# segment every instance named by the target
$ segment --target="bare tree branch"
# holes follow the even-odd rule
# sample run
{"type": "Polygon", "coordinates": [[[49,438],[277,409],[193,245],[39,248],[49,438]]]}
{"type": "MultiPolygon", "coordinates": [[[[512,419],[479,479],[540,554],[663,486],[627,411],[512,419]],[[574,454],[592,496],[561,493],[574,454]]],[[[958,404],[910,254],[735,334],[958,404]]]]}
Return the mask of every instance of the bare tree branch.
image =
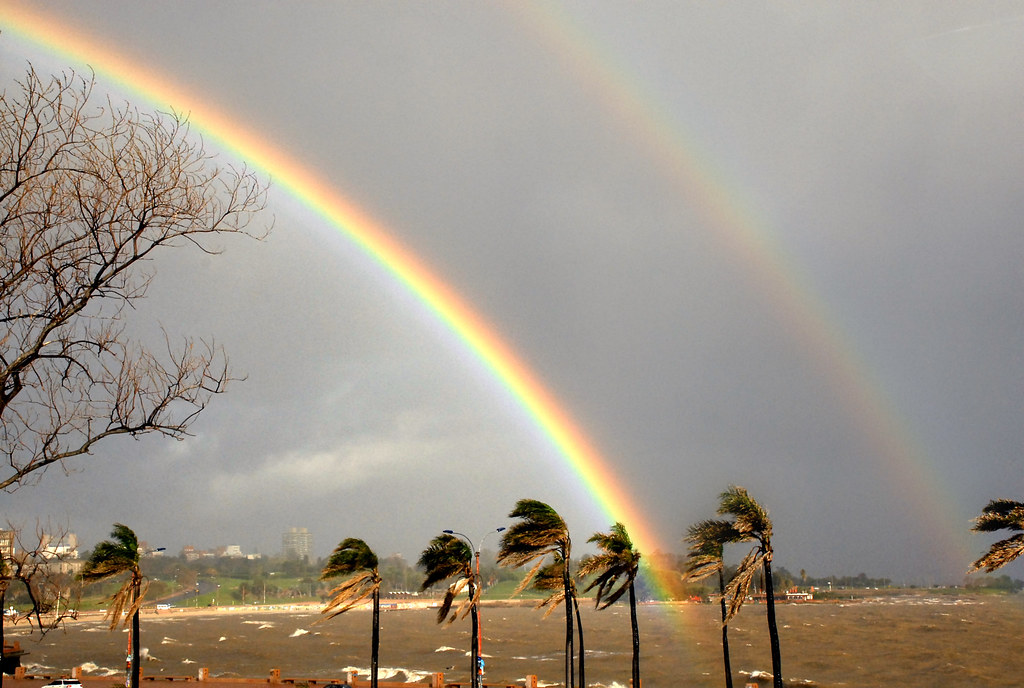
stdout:
{"type": "Polygon", "coordinates": [[[126,105],[93,102],[93,79],[67,73],[45,80],[30,68],[25,78],[0,95],[0,387],[0,454],[6,469],[0,473],[0,489],[12,490],[38,476],[49,466],[92,451],[96,443],[116,435],[136,436],[155,432],[180,440],[213,395],[223,392],[232,378],[225,354],[215,343],[184,338],[176,347],[165,332],[166,351],[155,352],[130,336],[125,324],[136,300],[144,298],[153,277],[152,261],[162,250],[190,245],[210,254],[219,252],[216,237],[249,233],[249,223],[264,204],[266,191],[250,170],[217,167],[181,116],[144,114],[126,105]]]}

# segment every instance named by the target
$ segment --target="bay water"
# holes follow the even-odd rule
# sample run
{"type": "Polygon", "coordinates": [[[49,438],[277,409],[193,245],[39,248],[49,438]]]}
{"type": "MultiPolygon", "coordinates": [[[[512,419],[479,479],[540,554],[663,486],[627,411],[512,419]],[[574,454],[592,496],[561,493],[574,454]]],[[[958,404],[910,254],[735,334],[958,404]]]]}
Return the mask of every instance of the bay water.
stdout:
{"type": "MultiPolygon", "coordinates": [[[[949,687],[1024,686],[1024,596],[914,594],[825,603],[783,604],[777,607],[784,677],[787,684],[812,686],[949,687]]],[[[322,623],[318,611],[242,610],[190,613],[144,613],[142,620],[143,673],[147,676],[194,676],[205,666],[212,677],[266,678],[274,668],[287,678],[344,679],[347,671],[368,678],[371,614],[357,609],[322,623]]],[[[641,672],[645,688],[724,686],[718,605],[652,604],[640,606],[641,672]]],[[[516,684],[532,673],[545,686],[562,685],[565,620],[561,608],[547,618],[530,606],[483,606],[482,612],[485,683],[516,684]]],[[[381,613],[380,677],[389,681],[421,681],[440,670],[448,681],[469,682],[470,619],[438,626],[433,609],[387,610],[381,613]]],[[[52,630],[41,640],[22,626],[7,627],[7,638],[21,641],[28,673],[69,673],[79,665],[91,676],[124,673],[128,634],[120,629],[112,632],[100,617],[70,621],[64,630],[52,630]]],[[[621,688],[629,686],[631,654],[629,611],[624,604],[598,612],[588,605],[583,610],[588,685],[621,688]]],[[[756,681],[768,685],[771,666],[764,606],[748,603],[728,627],[735,686],[756,681]]]]}

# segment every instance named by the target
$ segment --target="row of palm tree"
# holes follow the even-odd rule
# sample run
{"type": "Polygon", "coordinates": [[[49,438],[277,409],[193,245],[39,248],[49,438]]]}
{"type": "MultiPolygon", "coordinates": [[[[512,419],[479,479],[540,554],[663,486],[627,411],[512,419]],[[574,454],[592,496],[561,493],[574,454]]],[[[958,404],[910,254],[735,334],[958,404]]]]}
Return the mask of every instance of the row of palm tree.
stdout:
{"type": "MultiPolygon", "coordinates": [[[[591,579],[584,592],[596,589],[596,607],[605,609],[628,594],[632,635],[632,686],[640,688],[639,643],[635,586],[641,555],[634,547],[624,525],[616,522],[607,533],[596,533],[587,541],[596,545],[600,553],[581,560],[574,578],[571,572],[571,540],[566,523],[552,507],[538,500],[521,499],[508,516],[517,520],[502,536],[497,563],[516,568],[533,565],[515,591],[515,595],[530,587],[551,593],[537,605],[549,614],[560,604],[566,604],[565,687],[575,688],[574,629],[579,637],[579,686],[586,688],[582,626],[575,580],[591,579]]],[[[732,688],[727,624],[738,613],[759,570],[763,573],[774,688],[782,688],[780,648],[775,614],[772,569],[772,522],[767,512],[743,487],[731,486],[719,496],[718,518],[700,521],[690,526],[684,539],[689,545],[685,575],[694,581],[717,575],[720,595],[723,653],[726,688],[732,688]],[[727,582],[724,554],[726,544],[753,543],[727,582]]],[[[97,544],[79,576],[83,582],[97,582],[127,573],[124,583],[112,597],[106,614],[112,631],[120,624],[131,625],[129,687],[139,687],[140,632],[139,613],[148,584],[141,571],[139,542],[134,532],[124,524],[114,524],[110,539],[97,544]]],[[[438,623],[472,616],[471,648],[473,688],[479,688],[479,601],[481,589],[471,547],[449,531],[433,538],[417,563],[424,571],[423,591],[443,581],[451,581],[438,612],[438,623]],[[454,606],[463,591],[468,592],[464,601],[454,606]]],[[[371,657],[371,688],[378,686],[380,576],[378,558],[363,540],[348,537],[335,548],[322,571],[321,580],[344,579],[331,590],[322,620],[335,617],[371,599],[372,605],[371,657]]],[[[1013,531],[1015,535],[992,544],[986,554],[972,563],[970,570],[992,572],[1024,554],[1024,503],[1000,498],[989,502],[971,529],[977,532],[1013,531]]]]}
{"type": "MultiPolygon", "coordinates": [[[[587,541],[597,546],[598,554],[582,558],[573,575],[571,539],[567,524],[552,506],[537,500],[522,498],[508,515],[517,521],[503,531],[497,558],[500,565],[516,568],[530,566],[514,595],[530,587],[548,594],[536,605],[550,614],[562,603],[565,608],[565,687],[586,686],[584,642],[576,581],[587,582],[584,592],[595,590],[595,607],[604,610],[626,596],[629,604],[632,639],[631,684],[640,688],[640,642],[635,584],[641,558],[622,523],[614,523],[608,532],[594,533],[587,541]]],[[[693,580],[718,574],[722,600],[722,634],[727,688],[732,686],[728,649],[727,624],[739,610],[759,569],[764,571],[775,688],[781,688],[779,647],[772,586],[772,524],[767,512],[742,487],[731,487],[720,495],[719,516],[730,517],[701,521],[690,528],[685,539],[690,545],[686,571],[693,580]],[[727,543],[754,543],[729,581],[725,581],[723,551],[727,543]]],[[[473,688],[478,688],[480,675],[479,618],[480,581],[471,547],[450,530],[433,538],[416,563],[424,572],[422,590],[450,581],[437,615],[438,624],[472,616],[471,653],[473,688]]],[[[115,524],[110,540],[97,544],[79,577],[85,582],[95,582],[128,573],[107,611],[112,631],[120,623],[131,624],[130,688],[139,687],[139,611],[148,585],[139,566],[141,553],[134,531],[122,524],[115,524]]],[[[382,582],[378,558],[364,540],[346,537],[332,552],[321,572],[321,581],[340,579],[330,593],[320,621],[333,618],[367,602],[372,603],[370,688],[378,688],[380,596],[382,582]]]]}
{"type": "MultiPolygon", "coordinates": [[[[565,687],[572,688],[576,685],[576,641],[578,637],[580,686],[586,686],[581,620],[576,579],[593,578],[585,591],[596,588],[596,606],[603,610],[628,593],[633,642],[632,684],[639,688],[639,635],[634,582],[638,573],[641,554],[634,548],[624,525],[616,522],[608,533],[596,533],[588,540],[597,545],[600,554],[585,558],[580,564],[574,578],[571,569],[571,538],[566,523],[552,507],[538,500],[524,499],[517,502],[509,517],[518,520],[504,531],[497,558],[499,564],[516,568],[531,565],[514,594],[518,594],[529,587],[549,593],[537,606],[550,612],[564,603],[566,614],[565,667],[565,687]]],[[[437,621],[451,623],[468,615],[472,617],[471,648],[471,672],[473,688],[477,688],[481,674],[479,639],[479,601],[481,589],[471,547],[453,532],[445,532],[432,539],[417,563],[425,575],[421,588],[425,590],[445,581],[451,581],[438,610],[437,621]],[[464,591],[465,599],[455,605],[464,591]]],[[[347,576],[332,592],[324,614],[329,618],[352,608],[373,595],[374,609],[371,649],[371,687],[376,688],[379,645],[377,640],[379,620],[377,609],[381,580],[376,568],[378,561],[364,541],[350,538],[338,545],[323,571],[322,579],[347,576]]]]}

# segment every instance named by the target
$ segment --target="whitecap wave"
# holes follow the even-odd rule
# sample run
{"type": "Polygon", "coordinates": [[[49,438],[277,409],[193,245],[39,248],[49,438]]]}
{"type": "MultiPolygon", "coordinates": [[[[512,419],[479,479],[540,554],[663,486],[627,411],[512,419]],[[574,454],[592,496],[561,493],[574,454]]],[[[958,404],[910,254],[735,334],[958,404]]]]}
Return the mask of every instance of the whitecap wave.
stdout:
{"type": "Polygon", "coordinates": [[[448,646],[441,646],[434,650],[435,653],[446,652],[463,652],[463,650],[448,646]]]}
{"type": "Polygon", "coordinates": [[[761,680],[770,681],[774,678],[771,672],[756,670],[749,672],[741,670],[738,672],[742,675],[746,675],[755,680],[761,680]]]}
{"type": "Polygon", "coordinates": [[[309,633],[309,630],[298,628],[288,637],[292,638],[301,636],[309,633]]]}
{"type": "Polygon", "coordinates": [[[92,662],[86,662],[80,665],[83,672],[94,676],[105,677],[119,673],[117,669],[105,667],[101,667],[92,662]]]}
{"type": "Polygon", "coordinates": [[[53,667],[36,663],[29,662],[29,663],[24,664],[27,673],[44,673],[53,670],[53,667]]]}

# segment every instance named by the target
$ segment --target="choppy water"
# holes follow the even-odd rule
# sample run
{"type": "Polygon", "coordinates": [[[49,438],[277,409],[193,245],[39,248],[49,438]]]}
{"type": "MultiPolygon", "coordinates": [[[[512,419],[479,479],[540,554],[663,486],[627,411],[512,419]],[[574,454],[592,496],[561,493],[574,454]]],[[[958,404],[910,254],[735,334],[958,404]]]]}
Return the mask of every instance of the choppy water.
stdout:
{"type": "MultiPolygon", "coordinates": [[[[824,686],[972,687],[1024,685],[1024,597],[923,597],[919,596],[841,604],[795,604],[778,606],[784,676],[787,682],[824,686]]],[[[208,667],[212,676],[266,677],[274,667],[291,678],[344,678],[345,672],[368,668],[370,613],[354,611],[318,625],[316,613],[253,613],[196,617],[145,614],[142,624],[142,645],[148,654],[142,666],[146,675],[195,675],[200,667],[208,667]]],[[[645,688],[724,685],[716,605],[650,605],[640,608],[642,675],[645,688]]],[[[483,615],[486,682],[514,683],[531,673],[550,686],[562,683],[564,618],[559,611],[546,619],[534,609],[519,607],[484,607],[483,615]]],[[[422,680],[429,672],[442,671],[450,681],[468,681],[469,620],[438,627],[432,609],[382,612],[380,661],[382,680],[422,680]]],[[[7,629],[31,653],[24,661],[31,671],[66,672],[82,664],[93,676],[123,671],[128,634],[108,631],[102,620],[77,622],[37,642],[18,627],[7,629]]],[[[604,611],[584,610],[588,684],[620,687],[629,685],[631,651],[628,610],[624,606],[604,611]]],[[[740,687],[753,675],[771,670],[763,606],[747,605],[729,627],[734,682],[740,687]]]]}

